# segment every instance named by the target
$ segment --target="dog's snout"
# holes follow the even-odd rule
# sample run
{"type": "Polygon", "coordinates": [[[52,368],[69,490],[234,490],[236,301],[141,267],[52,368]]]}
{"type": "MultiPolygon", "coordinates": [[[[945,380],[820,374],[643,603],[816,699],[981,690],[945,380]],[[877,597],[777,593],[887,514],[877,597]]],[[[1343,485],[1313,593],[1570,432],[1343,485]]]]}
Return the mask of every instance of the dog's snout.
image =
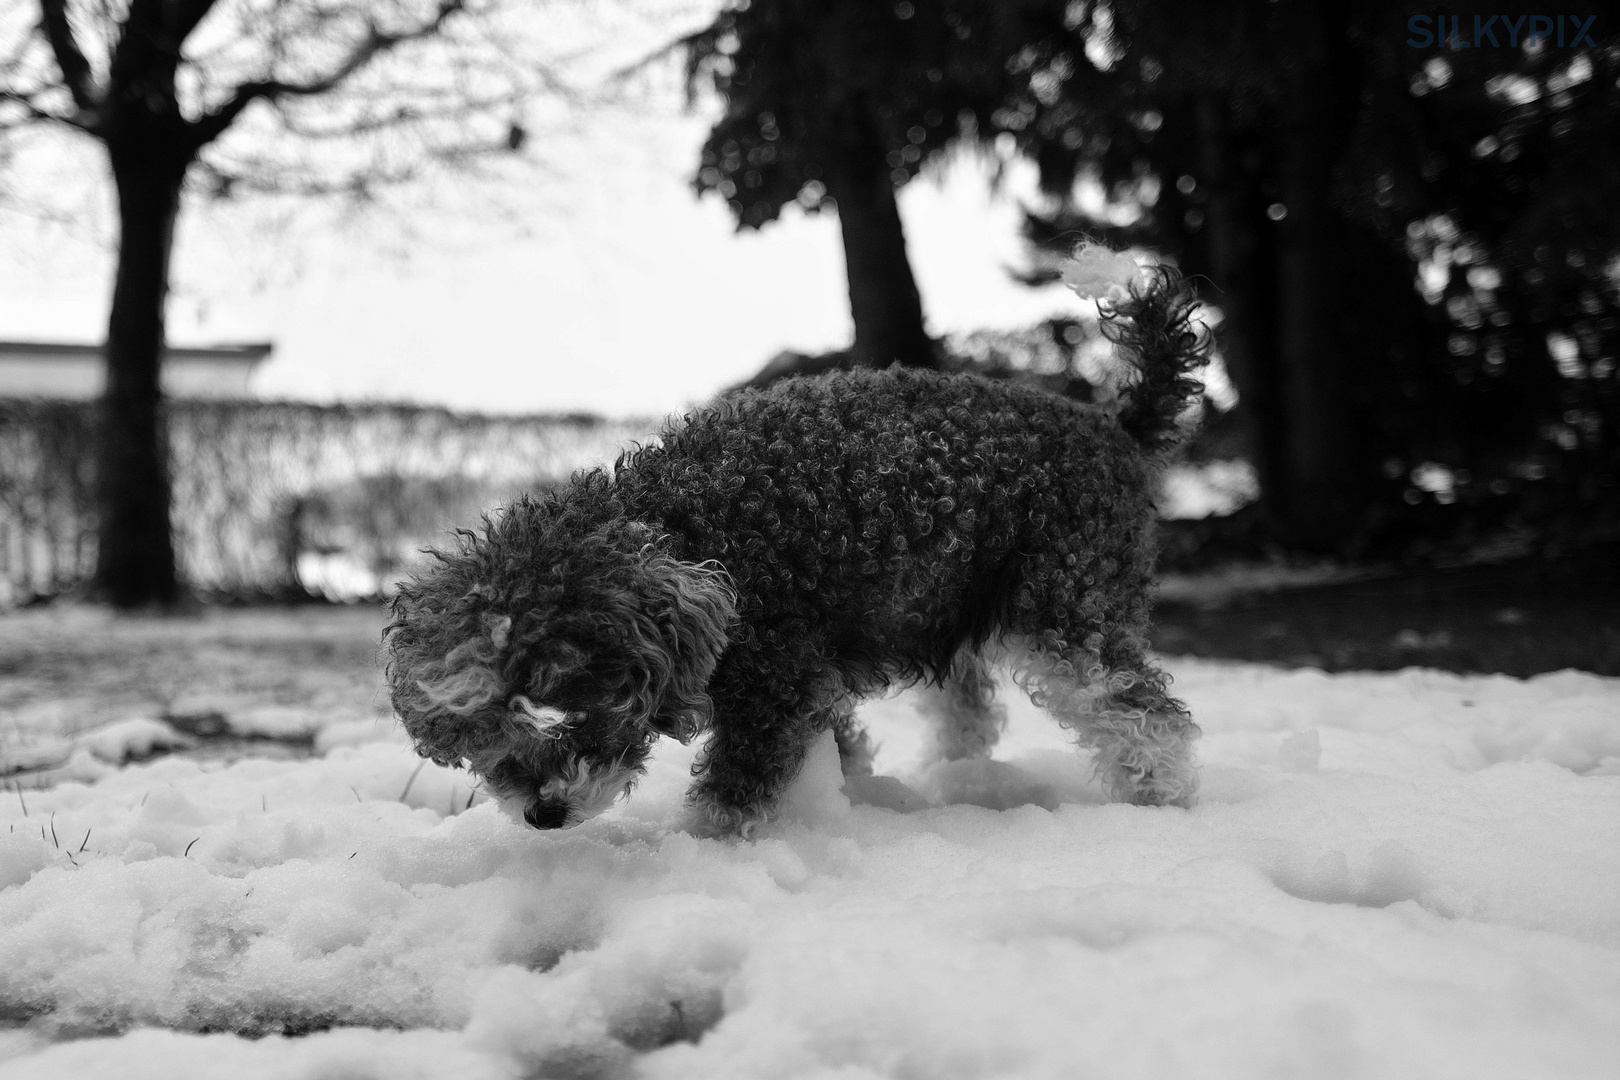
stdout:
{"type": "Polygon", "coordinates": [[[525,811],[524,818],[529,825],[538,829],[555,829],[563,827],[566,823],[568,814],[568,806],[565,802],[543,801],[529,805],[525,811]]]}

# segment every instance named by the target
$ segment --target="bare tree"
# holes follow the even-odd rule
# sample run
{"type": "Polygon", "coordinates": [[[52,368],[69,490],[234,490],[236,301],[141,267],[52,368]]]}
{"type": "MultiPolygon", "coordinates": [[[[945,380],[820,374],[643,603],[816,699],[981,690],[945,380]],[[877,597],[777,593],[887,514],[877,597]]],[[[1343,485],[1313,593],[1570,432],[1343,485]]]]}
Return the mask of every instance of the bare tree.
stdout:
{"type": "Polygon", "coordinates": [[[161,411],[160,364],[176,221],[186,196],[223,197],[255,192],[364,197],[379,186],[413,181],[439,168],[471,169],[523,149],[525,105],[536,96],[566,94],[565,86],[534,51],[538,0],[0,0],[0,168],[40,145],[24,136],[54,129],[92,140],[103,152],[116,195],[120,237],[106,343],[107,383],[98,421],[99,549],[95,594],[120,607],[173,603],[180,591],[170,530],[168,465],[161,411]]]}

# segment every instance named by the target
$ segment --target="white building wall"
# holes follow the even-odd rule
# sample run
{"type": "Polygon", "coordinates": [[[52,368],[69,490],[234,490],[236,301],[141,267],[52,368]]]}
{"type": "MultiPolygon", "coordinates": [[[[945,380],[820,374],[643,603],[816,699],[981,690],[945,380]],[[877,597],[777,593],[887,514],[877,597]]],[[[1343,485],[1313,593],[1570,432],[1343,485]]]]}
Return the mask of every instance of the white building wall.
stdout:
{"type": "MultiPolygon", "coordinates": [[[[69,352],[59,347],[31,352],[24,346],[12,346],[0,351],[0,397],[41,397],[81,400],[99,398],[105,387],[106,374],[100,348],[87,347],[69,352]]],[[[262,354],[187,355],[183,353],[166,357],[160,376],[164,394],[177,398],[200,399],[243,399],[253,397],[250,381],[255,367],[264,358],[262,354]]]]}
{"type": "Polygon", "coordinates": [[[105,385],[104,367],[99,357],[71,358],[54,356],[0,355],[0,397],[44,397],[78,399],[92,398],[100,395],[105,385]]]}
{"type": "Polygon", "coordinates": [[[181,357],[169,357],[162,366],[161,381],[165,394],[176,398],[242,399],[251,397],[250,378],[257,360],[198,359],[181,357]]]}

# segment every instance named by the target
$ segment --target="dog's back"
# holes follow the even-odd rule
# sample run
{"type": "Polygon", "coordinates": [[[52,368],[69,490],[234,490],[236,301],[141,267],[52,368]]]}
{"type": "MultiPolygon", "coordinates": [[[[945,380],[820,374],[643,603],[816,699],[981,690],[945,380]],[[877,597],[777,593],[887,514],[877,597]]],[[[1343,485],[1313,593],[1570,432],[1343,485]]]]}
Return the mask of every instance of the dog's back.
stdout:
{"type": "Polygon", "coordinates": [[[789,634],[834,625],[834,644],[851,655],[871,651],[903,675],[937,674],[966,641],[981,641],[994,630],[1028,572],[1020,553],[1064,547],[1103,576],[1146,573],[1123,554],[1141,547],[1151,525],[1153,461],[1107,409],[1072,401],[1026,386],[972,376],[889,369],[787,380],[766,390],[742,393],[667,430],[661,443],[622,463],[615,482],[631,516],[658,523],[676,542],[680,557],[723,564],[739,589],[740,633],[789,634]]]}

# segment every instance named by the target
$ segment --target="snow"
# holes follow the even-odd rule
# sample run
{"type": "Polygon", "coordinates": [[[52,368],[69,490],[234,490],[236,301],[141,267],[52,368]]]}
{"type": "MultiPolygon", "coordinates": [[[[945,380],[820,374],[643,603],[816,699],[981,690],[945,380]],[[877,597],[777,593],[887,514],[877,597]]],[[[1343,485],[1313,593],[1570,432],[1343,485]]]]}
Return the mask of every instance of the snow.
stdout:
{"type": "Polygon", "coordinates": [[[186,749],[193,745],[193,740],[163,720],[150,717],[134,716],[95,728],[78,736],[74,742],[102,760],[117,764],[130,760],[146,758],[161,750],[186,749]]]}
{"type": "Polygon", "coordinates": [[[676,829],[692,750],[664,744],[636,793],[604,816],[564,833],[539,833],[512,822],[456,773],[417,760],[397,729],[335,710],[330,725],[265,714],[265,728],[316,730],[316,756],[300,760],[157,758],[25,794],[0,800],[0,1077],[692,1077],[735,1078],[1208,1077],[1614,1077],[1620,1062],[1620,681],[1568,671],[1527,680],[1430,672],[1340,675],[1170,658],[1177,687],[1204,727],[1202,801],[1191,811],[1110,805],[1061,730],[1009,691],[1012,728],[992,761],[927,762],[928,728],[911,693],[867,704],[881,775],[841,788],[831,739],[818,745],[776,823],[750,844],[698,840],[676,829]]]}
{"type": "Polygon", "coordinates": [[[116,764],[149,757],[158,752],[187,749],[194,745],[194,740],[161,719],[136,715],[96,726],[68,738],[51,735],[9,748],[0,758],[0,774],[64,767],[76,778],[92,778],[104,771],[101,761],[116,764]]]}

